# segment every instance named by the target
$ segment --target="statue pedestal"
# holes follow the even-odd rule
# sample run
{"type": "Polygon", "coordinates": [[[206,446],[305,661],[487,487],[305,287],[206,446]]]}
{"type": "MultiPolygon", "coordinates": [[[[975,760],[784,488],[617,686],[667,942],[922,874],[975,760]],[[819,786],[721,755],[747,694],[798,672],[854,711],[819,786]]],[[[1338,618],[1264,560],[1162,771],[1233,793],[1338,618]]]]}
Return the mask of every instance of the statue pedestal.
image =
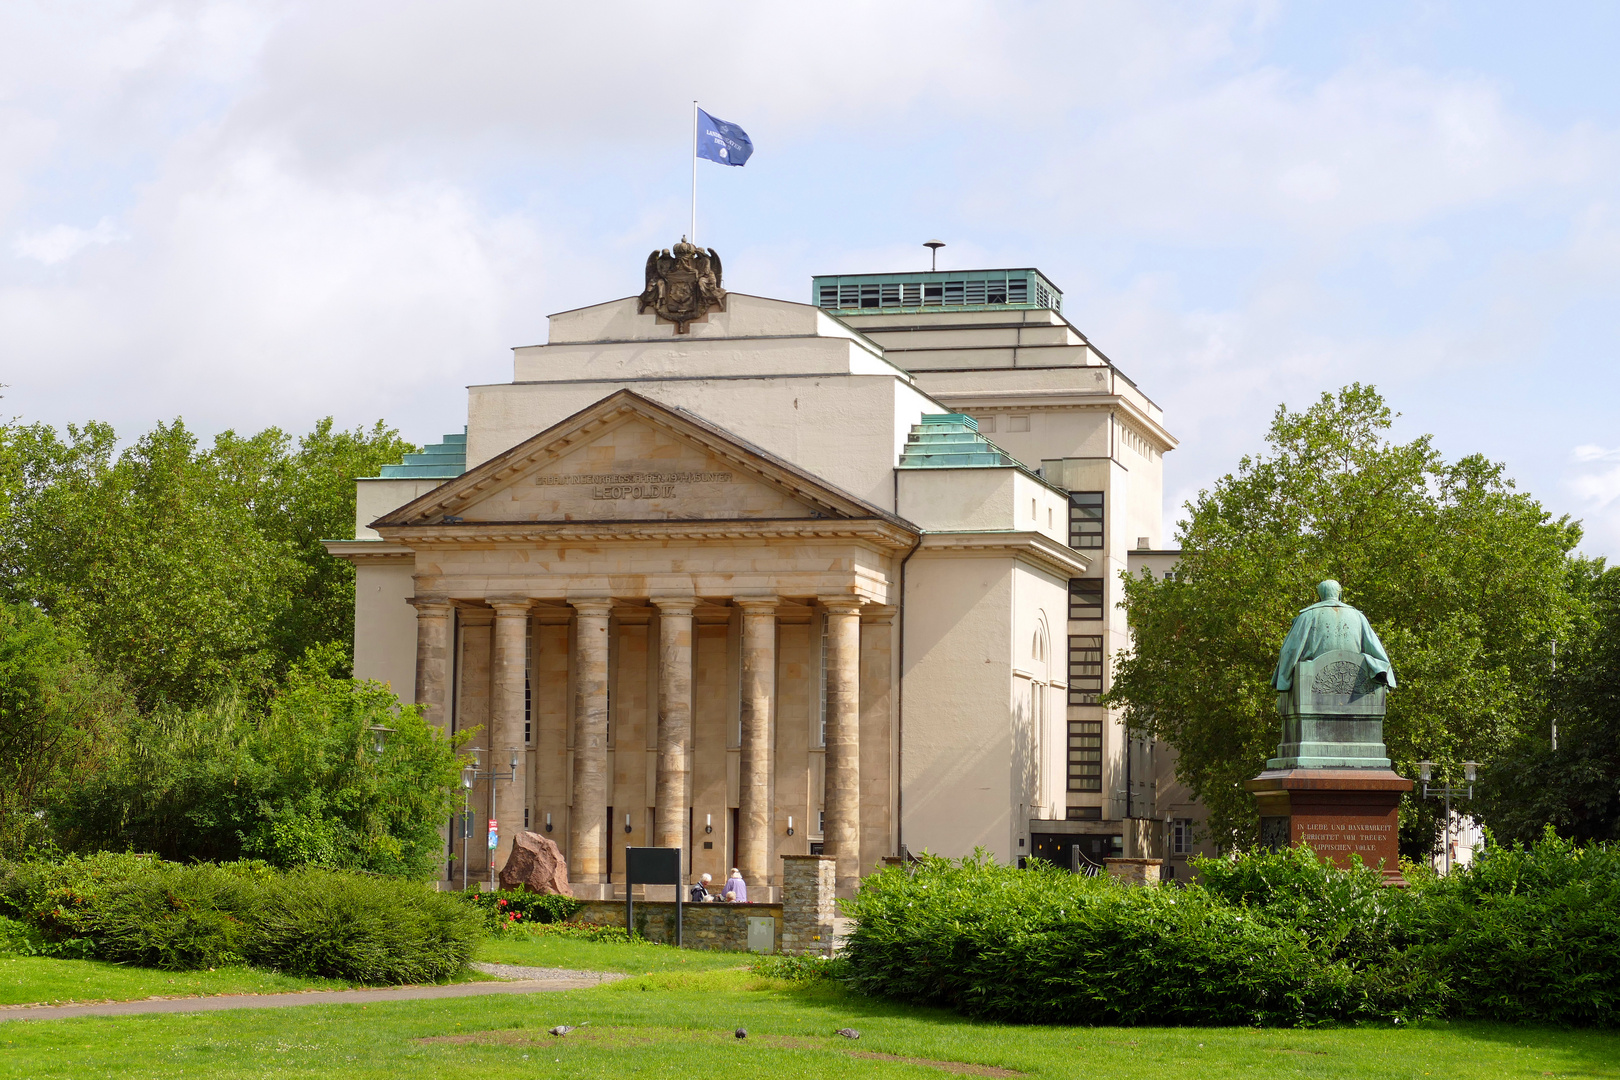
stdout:
{"type": "Polygon", "coordinates": [[[1260,803],[1260,845],[1275,850],[1304,843],[1337,866],[1348,867],[1351,854],[1359,855],[1363,864],[1381,869],[1386,885],[1405,886],[1398,864],[1398,807],[1402,795],[1413,789],[1413,782],[1385,768],[1293,769],[1269,769],[1244,784],[1260,803]]]}

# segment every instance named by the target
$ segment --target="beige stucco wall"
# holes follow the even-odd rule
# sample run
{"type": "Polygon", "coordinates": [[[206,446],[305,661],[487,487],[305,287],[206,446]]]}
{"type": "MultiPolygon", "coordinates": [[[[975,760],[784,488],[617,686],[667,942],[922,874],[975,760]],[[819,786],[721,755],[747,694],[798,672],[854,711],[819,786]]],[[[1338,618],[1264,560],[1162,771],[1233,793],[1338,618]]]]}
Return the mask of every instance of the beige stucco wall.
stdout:
{"type": "Polygon", "coordinates": [[[907,566],[901,779],[903,795],[901,835],[908,848],[959,857],[982,845],[1005,861],[1027,852],[1028,822],[1032,807],[1060,796],[1057,775],[1066,752],[1058,731],[1061,722],[1060,691],[1050,688],[1051,661],[1067,591],[1066,580],[1010,557],[919,553],[907,566]],[[1045,632],[1047,660],[1037,663],[1030,648],[1038,629],[1045,632]],[[1046,686],[1044,715],[1032,715],[1033,684],[1046,686]]]}
{"type": "Polygon", "coordinates": [[[386,683],[402,701],[413,701],[415,685],[416,640],[415,609],[406,601],[415,595],[413,582],[414,564],[409,557],[389,560],[361,561],[356,566],[355,630],[354,671],[357,678],[377,680],[386,683]]]}

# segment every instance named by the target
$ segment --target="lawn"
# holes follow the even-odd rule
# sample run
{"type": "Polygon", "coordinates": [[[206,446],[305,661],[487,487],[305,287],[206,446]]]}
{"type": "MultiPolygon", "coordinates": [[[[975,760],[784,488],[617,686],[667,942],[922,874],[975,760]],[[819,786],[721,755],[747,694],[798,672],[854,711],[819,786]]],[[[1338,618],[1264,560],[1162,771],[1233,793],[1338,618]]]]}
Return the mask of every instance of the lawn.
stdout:
{"type": "Polygon", "coordinates": [[[747,954],[683,949],[639,941],[628,943],[599,943],[572,939],[547,937],[534,939],[505,937],[485,940],[475,958],[481,962],[645,974],[657,972],[700,971],[739,967],[746,963],[747,954]]]}
{"type": "MultiPolygon", "coordinates": [[[[947,1013],[861,998],[824,984],[794,985],[712,966],[738,957],[693,952],[690,970],[667,968],[588,990],[509,997],[10,1023],[0,1025],[0,1077],[396,1077],[624,1077],[726,1074],[754,1078],[947,1077],[947,1062],[979,1066],[967,1075],[1058,1077],[1242,1077],[1379,1078],[1620,1077],[1620,1033],[1546,1030],[1455,1024],[1316,1030],[1052,1028],[973,1023],[947,1013]],[[561,1039],[546,1034],[547,1027],[591,1022],[561,1039]],[[842,1026],[862,1031],[856,1042],[832,1034],[842,1026]],[[750,1033],[740,1042],[730,1032],[740,1024],[750,1033]]],[[[506,962],[605,968],[644,958],[648,947],[543,941],[490,946],[506,962]]]]}
{"type": "Polygon", "coordinates": [[[0,956],[0,1006],[34,1003],[62,1004],[200,995],[288,992],[315,989],[344,989],[350,984],[335,980],[298,978],[236,965],[209,971],[173,972],[125,966],[100,961],[8,956],[0,956]]]}

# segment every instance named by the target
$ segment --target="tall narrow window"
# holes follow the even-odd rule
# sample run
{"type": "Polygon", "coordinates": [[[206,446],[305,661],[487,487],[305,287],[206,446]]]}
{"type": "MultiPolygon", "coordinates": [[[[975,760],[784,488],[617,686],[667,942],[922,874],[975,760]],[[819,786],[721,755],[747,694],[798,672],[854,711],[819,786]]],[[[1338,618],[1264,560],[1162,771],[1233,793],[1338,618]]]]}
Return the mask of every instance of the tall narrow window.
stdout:
{"type": "Polygon", "coordinates": [[[533,619],[525,619],[524,661],[524,745],[532,745],[533,739],[532,677],[533,665],[533,619]]]}
{"type": "Polygon", "coordinates": [[[1100,792],[1102,788],[1102,722],[1098,720],[1071,720],[1068,725],[1068,790],[1072,792],[1100,792]]]}
{"type": "Polygon", "coordinates": [[[1070,635],[1069,640],[1069,705],[1096,705],[1102,690],[1102,635],[1070,635]]]}
{"type": "Polygon", "coordinates": [[[1186,818],[1174,818],[1172,824],[1172,841],[1171,846],[1172,854],[1190,854],[1194,851],[1193,830],[1193,820],[1186,818]]]}
{"type": "Polygon", "coordinates": [[[1072,578],[1069,582],[1069,620],[1101,620],[1104,615],[1104,580],[1099,578],[1072,578]]]}
{"type": "Polygon", "coordinates": [[[1071,492],[1070,497],[1070,547],[1077,549],[1103,549],[1104,503],[1104,493],[1099,491],[1085,492],[1071,492]]]}
{"type": "Polygon", "coordinates": [[[824,747],[826,743],[827,715],[827,675],[829,652],[829,640],[827,618],[823,615],[820,622],[820,644],[818,692],[818,733],[815,745],[824,747]]]}

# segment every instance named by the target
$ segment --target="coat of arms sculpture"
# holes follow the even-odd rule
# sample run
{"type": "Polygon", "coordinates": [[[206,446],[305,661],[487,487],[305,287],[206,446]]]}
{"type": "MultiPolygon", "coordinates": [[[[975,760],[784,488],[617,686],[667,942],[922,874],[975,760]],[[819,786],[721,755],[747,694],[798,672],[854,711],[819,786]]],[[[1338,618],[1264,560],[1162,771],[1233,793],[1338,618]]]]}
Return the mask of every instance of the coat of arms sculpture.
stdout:
{"type": "Polygon", "coordinates": [[[672,249],[651,252],[646,263],[644,291],[639,298],[638,313],[644,313],[650,309],[660,318],[674,323],[678,334],[687,334],[689,324],[715,310],[724,311],[726,291],[721,287],[722,273],[721,260],[713,249],[703,250],[683,239],[672,249]]]}

